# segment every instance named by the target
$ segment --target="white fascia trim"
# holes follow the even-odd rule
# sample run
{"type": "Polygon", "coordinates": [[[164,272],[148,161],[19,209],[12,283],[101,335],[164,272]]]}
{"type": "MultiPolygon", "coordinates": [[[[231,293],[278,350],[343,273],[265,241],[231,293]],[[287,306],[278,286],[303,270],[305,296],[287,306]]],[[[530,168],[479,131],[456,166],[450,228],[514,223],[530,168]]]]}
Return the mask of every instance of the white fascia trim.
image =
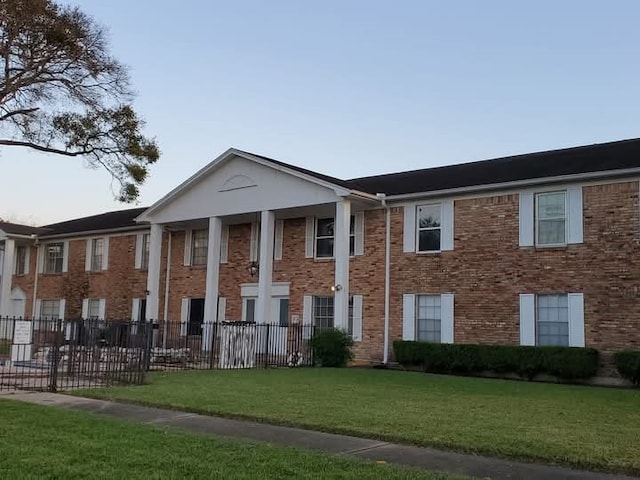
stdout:
{"type": "MultiPolygon", "coordinates": [[[[357,192],[349,189],[301,172],[279,165],[273,163],[245,152],[240,151],[234,148],[231,148],[226,151],[217,157],[210,163],[198,171],[151,206],[134,220],[137,222],[151,222],[151,217],[154,212],[168,203],[184,191],[205,178],[207,174],[214,170],[227,160],[234,156],[240,157],[281,172],[286,173],[299,178],[324,187],[333,190],[337,196],[343,197],[351,195],[357,195],[369,198],[369,194],[362,192],[357,192]]],[[[371,196],[370,198],[375,198],[375,196],[371,196]]]]}
{"type": "Polygon", "coordinates": [[[47,235],[39,236],[38,239],[44,241],[56,239],[62,239],[66,238],[71,239],[81,239],[89,237],[116,236],[111,234],[116,234],[125,235],[129,232],[134,232],[139,233],[140,231],[149,230],[149,225],[142,224],[138,226],[117,228],[105,230],[99,230],[76,232],[54,235],[47,235]]]}
{"type": "Polygon", "coordinates": [[[385,198],[390,202],[398,202],[449,196],[494,190],[504,190],[520,188],[534,187],[538,185],[556,183],[569,183],[602,178],[610,178],[630,176],[636,175],[640,173],[640,168],[634,168],[630,169],[615,170],[549,177],[542,177],[538,179],[530,179],[511,182],[496,183],[476,186],[464,187],[427,192],[420,192],[408,194],[390,195],[385,198]]]}

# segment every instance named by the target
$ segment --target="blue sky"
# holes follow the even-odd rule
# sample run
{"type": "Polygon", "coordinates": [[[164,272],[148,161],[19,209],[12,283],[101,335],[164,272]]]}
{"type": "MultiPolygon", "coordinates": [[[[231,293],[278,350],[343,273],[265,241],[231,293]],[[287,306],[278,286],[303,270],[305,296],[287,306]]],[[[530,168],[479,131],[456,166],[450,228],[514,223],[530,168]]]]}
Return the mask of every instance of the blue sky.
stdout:
{"type": "MultiPolygon", "coordinates": [[[[640,28],[640,1],[474,1],[270,0],[186,1],[147,0],[71,1],[109,28],[112,53],[130,67],[133,83],[139,94],[135,106],[147,122],[146,133],[157,138],[163,153],[140,197],[141,207],[154,202],[232,145],[342,178],[429,167],[563,147],[640,137],[640,28]]],[[[5,148],[0,150],[0,216],[37,225],[126,207],[114,201],[107,172],[85,169],[81,161],[5,148]]]]}

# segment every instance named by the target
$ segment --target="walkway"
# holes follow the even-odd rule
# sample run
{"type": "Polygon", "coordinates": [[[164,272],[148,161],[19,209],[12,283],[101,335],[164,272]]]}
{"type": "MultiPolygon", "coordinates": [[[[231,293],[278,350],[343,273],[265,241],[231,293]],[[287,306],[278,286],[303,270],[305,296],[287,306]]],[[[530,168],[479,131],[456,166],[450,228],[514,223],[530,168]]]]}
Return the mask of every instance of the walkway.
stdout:
{"type": "Polygon", "coordinates": [[[579,471],[564,467],[519,462],[410,446],[360,438],[246,421],[240,421],[176,411],[49,393],[30,392],[26,393],[22,392],[4,396],[5,398],[41,405],[45,405],[100,414],[121,419],[149,424],[168,426],[199,433],[263,441],[274,444],[314,450],[333,455],[339,455],[416,467],[431,471],[465,475],[487,479],[504,480],[526,479],[532,480],[630,480],[634,477],[579,471]]]}

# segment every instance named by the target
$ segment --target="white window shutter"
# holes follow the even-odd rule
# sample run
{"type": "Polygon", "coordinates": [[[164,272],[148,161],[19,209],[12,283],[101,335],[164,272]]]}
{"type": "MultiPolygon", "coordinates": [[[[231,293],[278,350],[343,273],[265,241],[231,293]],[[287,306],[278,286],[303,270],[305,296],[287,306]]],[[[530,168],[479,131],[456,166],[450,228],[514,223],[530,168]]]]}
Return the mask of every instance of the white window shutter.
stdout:
{"type": "Polygon", "coordinates": [[[441,343],[454,343],[454,294],[451,293],[441,294],[441,343]]]}
{"type": "Polygon", "coordinates": [[[223,225],[221,231],[220,257],[220,263],[224,264],[228,263],[228,253],[229,231],[229,225],[223,225]]]}
{"type": "Polygon", "coordinates": [[[44,264],[46,245],[41,245],[37,247],[37,273],[41,273],[40,274],[44,272],[44,264]]]}
{"type": "Polygon", "coordinates": [[[535,294],[520,294],[520,345],[535,346],[536,342],[535,298],[535,294]]]}
{"type": "Polygon", "coordinates": [[[226,319],[226,298],[224,297],[219,297],[218,299],[217,323],[224,322],[226,319]]]}
{"type": "Polygon", "coordinates": [[[410,252],[416,252],[416,209],[415,205],[404,205],[404,216],[403,239],[403,250],[405,253],[410,252]]]}
{"type": "Polygon", "coordinates": [[[81,313],[82,319],[87,319],[89,314],[89,299],[83,299],[82,304],[82,315],[81,313]]]}
{"type": "Polygon", "coordinates": [[[85,267],[85,271],[90,271],[92,266],[92,253],[93,239],[87,239],[86,242],[86,246],[85,267]]]}
{"type": "Polygon", "coordinates": [[[142,257],[144,238],[144,234],[140,233],[136,235],[134,267],[136,269],[142,269],[142,257]]]}
{"type": "Polygon", "coordinates": [[[582,186],[572,186],[567,189],[568,205],[568,243],[575,244],[583,243],[583,195],[582,186]]]}
{"type": "Polygon", "coordinates": [[[454,204],[453,200],[444,200],[442,203],[441,243],[441,250],[445,251],[454,250],[454,204]]]}
{"type": "Polygon", "coordinates": [[[403,294],[403,340],[415,340],[415,294],[403,294]]]}
{"type": "Polygon", "coordinates": [[[35,311],[34,311],[32,316],[35,318],[41,318],[41,300],[39,299],[37,299],[35,303],[35,311]]]}
{"type": "Polygon", "coordinates": [[[569,331],[569,346],[576,347],[585,347],[585,334],[584,311],[584,298],[582,293],[570,293],[568,296],[569,331]]]}
{"type": "Polygon", "coordinates": [[[275,226],[275,231],[274,254],[274,260],[282,260],[283,252],[284,223],[284,220],[277,220],[275,226]]]}
{"type": "Polygon", "coordinates": [[[132,311],[131,318],[132,322],[138,322],[139,320],[140,306],[140,299],[134,298],[132,301],[132,311]]]}
{"type": "Polygon", "coordinates": [[[99,302],[99,319],[104,320],[106,319],[106,299],[100,299],[99,302]]]}
{"type": "Polygon", "coordinates": [[[63,265],[62,269],[63,273],[68,271],[69,251],[69,242],[67,239],[63,244],[63,265]]]}
{"type": "Polygon", "coordinates": [[[183,266],[191,266],[191,260],[192,238],[192,230],[188,228],[185,232],[185,238],[184,253],[183,266]]]}
{"type": "Polygon", "coordinates": [[[354,341],[362,341],[363,329],[363,295],[353,295],[353,328],[352,337],[354,341]]]}
{"type": "Polygon", "coordinates": [[[30,260],[31,246],[28,246],[26,247],[25,258],[24,273],[29,275],[30,260]]]}
{"type": "Polygon", "coordinates": [[[187,333],[187,325],[189,317],[190,302],[190,298],[182,298],[181,303],[181,312],[180,335],[185,337],[187,333]]]}
{"type": "Polygon", "coordinates": [[[306,217],[305,238],[305,258],[314,258],[315,231],[315,217],[306,217]]]}
{"type": "Polygon", "coordinates": [[[519,197],[519,246],[534,246],[534,196],[533,192],[520,192],[519,197]]]}
{"type": "Polygon", "coordinates": [[[65,317],[66,304],[66,300],[64,299],[60,299],[59,302],[59,318],[63,320],[65,317]]]}
{"type": "Polygon", "coordinates": [[[108,270],[109,256],[109,237],[104,237],[103,240],[103,247],[102,266],[102,270],[108,270]]]}
{"type": "Polygon", "coordinates": [[[354,214],[354,255],[364,255],[364,229],[365,211],[359,211],[354,214]]]}
{"type": "Polygon", "coordinates": [[[252,222],[251,225],[250,249],[250,261],[257,261],[258,259],[259,244],[258,239],[258,235],[259,224],[256,222],[252,222]]]}
{"type": "Polygon", "coordinates": [[[313,296],[303,296],[303,303],[302,322],[303,330],[302,334],[304,339],[308,339],[311,338],[313,321],[313,296]]]}

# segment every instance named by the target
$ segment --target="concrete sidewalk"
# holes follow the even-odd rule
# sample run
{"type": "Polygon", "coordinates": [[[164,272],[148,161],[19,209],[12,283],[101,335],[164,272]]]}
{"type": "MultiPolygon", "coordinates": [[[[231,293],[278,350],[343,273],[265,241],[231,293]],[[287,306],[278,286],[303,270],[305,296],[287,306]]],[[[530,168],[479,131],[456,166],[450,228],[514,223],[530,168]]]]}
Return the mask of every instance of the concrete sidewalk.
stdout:
{"type": "Polygon", "coordinates": [[[263,441],[278,445],[289,446],[331,454],[416,467],[431,471],[457,474],[489,479],[566,480],[630,480],[635,477],[580,471],[567,468],[448,452],[433,449],[408,446],[361,438],[265,424],[254,422],[233,420],[184,412],[49,393],[32,392],[20,393],[3,396],[4,398],[38,404],[94,413],[136,422],[173,427],[192,432],[263,441]]]}

